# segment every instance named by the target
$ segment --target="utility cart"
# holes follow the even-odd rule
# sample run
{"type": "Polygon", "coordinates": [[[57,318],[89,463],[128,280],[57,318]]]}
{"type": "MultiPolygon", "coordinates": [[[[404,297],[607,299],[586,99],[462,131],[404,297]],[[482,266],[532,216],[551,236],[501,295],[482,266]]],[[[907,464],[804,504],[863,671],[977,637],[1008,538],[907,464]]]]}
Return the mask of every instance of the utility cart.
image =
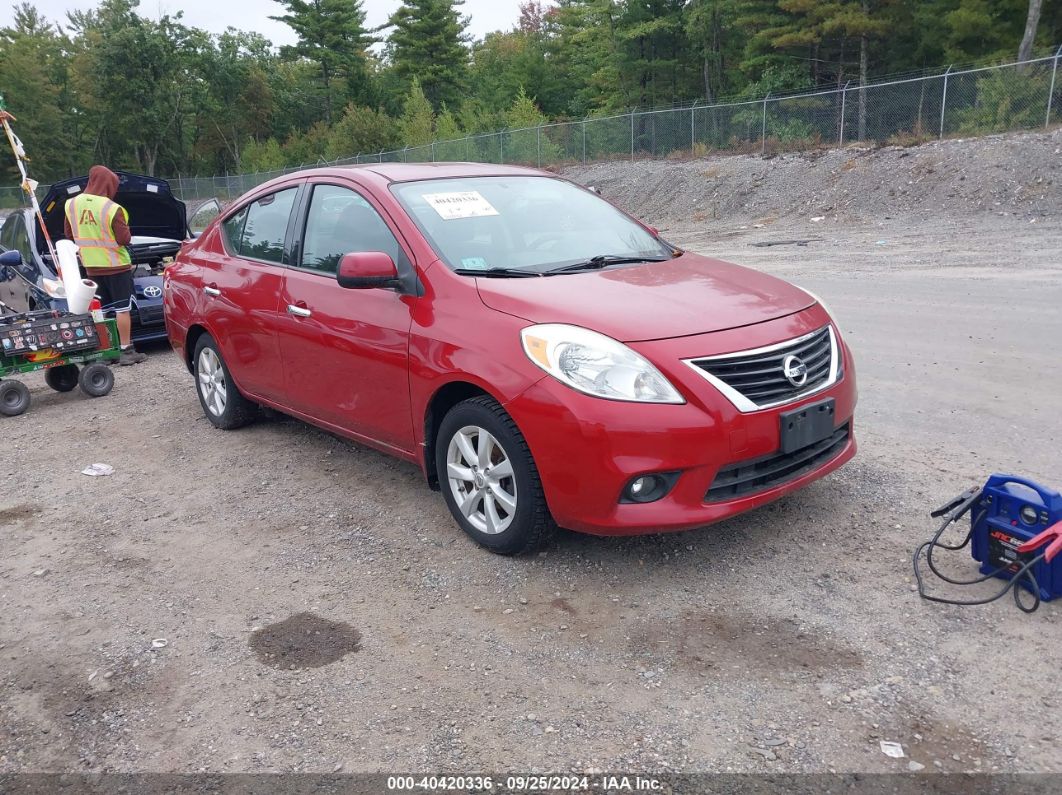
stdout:
{"type": "Polygon", "coordinates": [[[10,309],[0,301],[0,415],[16,416],[25,412],[30,406],[30,393],[27,386],[11,376],[44,370],[46,383],[57,392],[68,392],[79,386],[87,396],[100,397],[109,394],[115,382],[110,365],[120,358],[120,346],[116,320],[94,321],[92,314],[75,314],[55,310],[2,314],[10,309]]]}

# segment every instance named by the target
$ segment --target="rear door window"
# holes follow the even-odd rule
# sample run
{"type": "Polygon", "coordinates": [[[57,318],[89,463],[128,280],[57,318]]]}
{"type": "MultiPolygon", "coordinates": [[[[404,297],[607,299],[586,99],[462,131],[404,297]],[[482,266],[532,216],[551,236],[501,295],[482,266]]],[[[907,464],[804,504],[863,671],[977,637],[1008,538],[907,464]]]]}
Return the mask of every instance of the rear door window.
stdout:
{"type": "Polygon", "coordinates": [[[240,245],[249,208],[245,207],[221,223],[227,249],[231,252],[238,254],[240,249],[240,245]]]}
{"type": "Polygon", "coordinates": [[[249,206],[240,247],[240,256],[279,264],[283,261],[285,237],[292,210],[299,188],[290,188],[257,200],[249,206]]]}

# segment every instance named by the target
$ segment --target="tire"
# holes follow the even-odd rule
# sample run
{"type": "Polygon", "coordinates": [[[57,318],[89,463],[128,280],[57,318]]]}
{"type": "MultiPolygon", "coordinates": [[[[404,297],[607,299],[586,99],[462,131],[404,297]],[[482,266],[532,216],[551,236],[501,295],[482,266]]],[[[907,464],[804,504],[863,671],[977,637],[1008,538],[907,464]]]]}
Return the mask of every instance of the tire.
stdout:
{"type": "Polygon", "coordinates": [[[85,367],[81,372],[79,378],[79,384],[83,393],[93,398],[106,396],[112,391],[115,379],[112,369],[101,362],[95,362],[85,367]]]}
{"type": "Polygon", "coordinates": [[[215,427],[225,430],[234,430],[251,422],[257,415],[256,405],[244,397],[237,389],[215,341],[207,334],[203,334],[197,342],[193,359],[193,372],[195,377],[197,394],[206,417],[215,427]]]}
{"type": "Polygon", "coordinates": [[[75,365],[70,364],[52,368],[45,371],[45,378],[47,385],[57,392],[64,393],[72,391],[79,383],[79,368],[75,365]]]}
{"type": "Polygon", "coordinates": [[[555,533],[556,527],[547,506],[538,472],[526,441],[511,417],[495,400],[485,396],[464,401],[450,410],[441,422],[435,444],[435,462],[441,489],[450,511],[463,530],[477,543],[498,554],[513,555],[536,551],[547,543],[555,533]],[[488,443],[488,467],[480,469],[481,445],[488,443]],[[502,474],[491,474],[492,467],[502,474]]]}
{"type": "Polygon", "coordinates": [[[27,387],[19,381],[13,380],[2,380],[0,384],[0,414],[7,416],[17,416],[22,414],[29,408],[31,400],[30,393],[27,387]]]}

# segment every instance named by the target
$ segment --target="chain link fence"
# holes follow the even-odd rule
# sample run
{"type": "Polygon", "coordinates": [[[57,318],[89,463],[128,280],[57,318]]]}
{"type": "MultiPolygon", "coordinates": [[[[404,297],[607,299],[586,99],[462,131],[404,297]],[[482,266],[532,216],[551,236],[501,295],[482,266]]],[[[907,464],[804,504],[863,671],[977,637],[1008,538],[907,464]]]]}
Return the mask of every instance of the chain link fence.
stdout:
{"type": "MultiPolygon", "coordinates": [[[[313,166],[400,162],[462,161],[537,166],[559,166],[605,160],[701,157],[714,152],[772,153],[840,146],[855,142],[908,144],[950,136],[972,136],[1049,127],[1062,121],[1061,46],[1053,55],[1021,63],[947,71],[942,74],[876,82],[863,86],[849,84],[828,90],[752,100],[641,111],[476,135],[396,150],[367,154],[270,172],[212,177],[177,177],[169,180],[176,194],[189,203],[215,197],[228,201],[275,177],[313,166]]],[[[16,206],[22,201],[19,188],[0,188],[0,209],[16,206]]]]}

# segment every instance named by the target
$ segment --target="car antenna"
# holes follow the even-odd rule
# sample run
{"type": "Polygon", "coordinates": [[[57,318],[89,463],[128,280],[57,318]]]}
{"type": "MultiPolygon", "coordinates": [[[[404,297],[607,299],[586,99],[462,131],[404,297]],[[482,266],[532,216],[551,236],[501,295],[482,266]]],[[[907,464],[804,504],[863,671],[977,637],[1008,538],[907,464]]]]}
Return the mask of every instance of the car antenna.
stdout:
{"type": "MultiPolygon", "coordinates": [[[[26,165],[29,160],[26,156],[23,144],[13,131],[7,118],[2,118],[2,124],[9,144],[14,155],[22,180],[21,187],[29,199],[46,242],[53,263],[58,267],[58,259],[39,204],[36,195],[36,189],[39,183],[29,178],[26,165]]],[[[0,111],[7,109],[2,95],[0,95],[0,111]]]]}

